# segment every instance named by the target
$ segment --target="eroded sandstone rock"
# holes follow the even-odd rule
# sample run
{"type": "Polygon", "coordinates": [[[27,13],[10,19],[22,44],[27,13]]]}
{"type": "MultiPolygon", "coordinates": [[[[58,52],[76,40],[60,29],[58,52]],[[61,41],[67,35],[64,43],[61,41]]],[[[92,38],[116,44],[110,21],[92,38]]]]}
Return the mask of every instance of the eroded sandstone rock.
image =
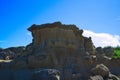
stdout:
{"type": "MultiPolygon", "coordinates": [[[[56,22],[54,23],[50,23],[46,24],[38,25],[35,24],[31,26],[31,27],[27,29],[32,32],[33,40],[33,42],[29,45],[26,48],[26,54],[33,56],[34,56],[35,59],[32,61],[34,61],[33,63],[39,62],[39,66],[38,67],[44,63],[50,67],[65,67],[66,64],[71,64],[78,60],[80,58],[80,60],[84,60],[81,58],[79,57],[85,56],[86,51],[87,52],[91,54],[91,55],[95,54],[95,48],[92,42],[91,38],[89,38],[82,36],[83,30],[81,30],[74,25],[67,25],[63,24],[60,22],[56,22]],[[43,56],[47,58],[46,59],[45,62],[39,59],[38,61],[37,57],[41,57],[42,58],[43,56]],[[46,50],[46,55],[42,55],[42,52],[45,52],[46,50]],[[35,55],[38,54],[40,55],[35,55]],[[53,66],[50,66],[51,65],[53,66]]],[[[77,65],[81,65],[79,64],[77,63],[77,65]]]]}

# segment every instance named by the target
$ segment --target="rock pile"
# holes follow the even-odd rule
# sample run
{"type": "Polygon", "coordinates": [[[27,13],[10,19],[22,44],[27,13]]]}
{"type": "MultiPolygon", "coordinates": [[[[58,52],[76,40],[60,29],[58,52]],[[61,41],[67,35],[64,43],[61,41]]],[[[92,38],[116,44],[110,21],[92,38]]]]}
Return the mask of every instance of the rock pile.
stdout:
{"type": "Polygon", "coordinates": [[[9,60],[9,59],[13,59],[19,56],[21,56],[25,49],[25,47],[23,46],[19,46],[21,47],[12,47],[4,49],[1,49],[0,52],[0,59],[9,60]]]}
{"type": "Polygon", "coordinates": [[[91,71],[93,76],[90,76],[90,80],[120,80],[117,76],[113,75],[110,71],[105,65],[101,64],[97,65],[95,66],[97,67],[92,68],[92,70],[91,71]]]}

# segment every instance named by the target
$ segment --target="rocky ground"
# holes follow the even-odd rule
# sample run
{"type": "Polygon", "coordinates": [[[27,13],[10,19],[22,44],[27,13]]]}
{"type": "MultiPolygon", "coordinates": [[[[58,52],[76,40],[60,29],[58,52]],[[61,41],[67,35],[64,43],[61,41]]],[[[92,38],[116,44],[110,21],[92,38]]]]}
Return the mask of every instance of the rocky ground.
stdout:
{"type": "Polygon", "coordinates": [[[118,76],[119,74],[120,76],[120,60],[118,59],[113,59],[114,50],[110,47],[102,48],[103,47],[98,47],[96,48],[92,42],[91,37],[88,38],[83,36],[82,34],[84,30],[80,29],[75,25],[67,25],[63,24],[60,22],[53,22],[55,23],[50,23],[39,25],[34,24],[30,27],[28,29],[32,34],[33,38],[32,43],[28,44],[27,46],[13,47],[8,48],[4,49],[0,48],[0,79],[5,80],[120,80],[118,76]]]}

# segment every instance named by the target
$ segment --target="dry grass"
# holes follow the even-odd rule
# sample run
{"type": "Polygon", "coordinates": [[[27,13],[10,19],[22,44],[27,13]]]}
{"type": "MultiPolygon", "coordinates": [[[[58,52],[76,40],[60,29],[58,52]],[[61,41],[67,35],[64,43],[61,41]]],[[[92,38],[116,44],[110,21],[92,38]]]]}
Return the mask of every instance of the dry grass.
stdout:
{"type": "Polygon", "coordinates": [[[13,60],[4,60],[0,59],[0,62],[11,62],[13,60]]]}

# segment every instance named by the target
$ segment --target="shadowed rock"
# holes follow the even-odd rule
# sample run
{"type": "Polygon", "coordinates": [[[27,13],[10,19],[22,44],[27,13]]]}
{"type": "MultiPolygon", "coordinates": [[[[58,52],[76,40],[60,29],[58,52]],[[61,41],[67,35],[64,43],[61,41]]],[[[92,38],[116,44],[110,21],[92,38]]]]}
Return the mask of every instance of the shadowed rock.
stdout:
{"type": "Polygon", "coordinates": [[[33,75],[32,80],[60,80],[60,72],[58,70],[52,69],[41,69],[43,70],[36,71],[33,75]]]}

